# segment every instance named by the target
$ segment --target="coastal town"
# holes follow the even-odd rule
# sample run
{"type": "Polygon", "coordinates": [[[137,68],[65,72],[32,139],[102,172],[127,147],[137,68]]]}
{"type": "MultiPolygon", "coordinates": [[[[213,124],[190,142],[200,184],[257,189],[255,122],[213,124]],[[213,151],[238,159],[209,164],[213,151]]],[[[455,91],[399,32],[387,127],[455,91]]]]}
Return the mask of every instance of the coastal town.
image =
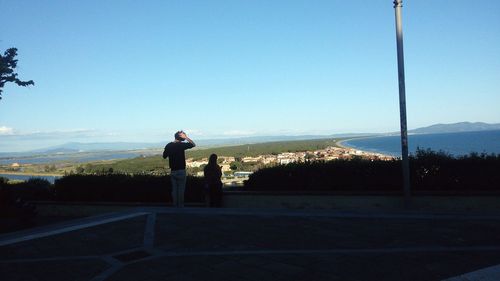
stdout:
{"type": "MultiPolygon", "coordinates": [[[[269,154],[252,157],[235,157],[219,156],[219,164],[226,179],[227,177],[227,182],[238,183],[244,180],[257,169],[279,165],[285,165],[293,163],[320,161],[330,161],[340,159],[347,160],[357,158],[372,160],[383,160],[387,161],[395,159],[393,156],[377,153],[363,151],[348,147],[342,146],[330,146],[322,149],[312,151],[288,152],[274,154],[269,154]]],[[[187,168],[191,171],[191,174],[198,176],[203,176],[202,168],[208,163],[208,158],[197,159],[189,158],[186,161],[187,168]]]]}

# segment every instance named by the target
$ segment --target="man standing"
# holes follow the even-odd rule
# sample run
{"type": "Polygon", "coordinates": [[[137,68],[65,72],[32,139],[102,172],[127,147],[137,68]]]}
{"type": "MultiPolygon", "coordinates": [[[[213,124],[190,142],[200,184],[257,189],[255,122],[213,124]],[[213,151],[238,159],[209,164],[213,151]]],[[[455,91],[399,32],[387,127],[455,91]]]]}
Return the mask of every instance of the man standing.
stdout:
{"type": "Polygon", "coordinates": [[[169,158],[169,165],[171,170],[172,194],[173,206],[178,208],[184,207],[184,197],[186,182],[186,171],[185,154],[185,150],[195,147],[195,143],[182,131],[177,131],[174,136],[175,138],[174,142],[171,142],[166,145],[163,154],[163,159],[169,158]]]}

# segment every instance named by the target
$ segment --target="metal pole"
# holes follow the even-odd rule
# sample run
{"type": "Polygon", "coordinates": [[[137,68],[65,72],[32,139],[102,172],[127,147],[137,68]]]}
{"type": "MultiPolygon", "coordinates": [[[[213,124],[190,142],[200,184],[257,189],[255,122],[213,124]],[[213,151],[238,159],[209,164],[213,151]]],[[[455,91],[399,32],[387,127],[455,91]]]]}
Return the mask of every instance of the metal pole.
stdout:
{"type": "Polygon", "coordinates": [[[406,206],[410,203],[410,174],[408,154],[408,144],[407,125],[406,108],[405,85],[404,60],[403,45],[402,18],[402,0],[394,0],[394,4],[396,25],[397,52],[398,66],[399,95],[400,109],[401,144],[402,150],[403,187],[404,197],[406,206]]]}

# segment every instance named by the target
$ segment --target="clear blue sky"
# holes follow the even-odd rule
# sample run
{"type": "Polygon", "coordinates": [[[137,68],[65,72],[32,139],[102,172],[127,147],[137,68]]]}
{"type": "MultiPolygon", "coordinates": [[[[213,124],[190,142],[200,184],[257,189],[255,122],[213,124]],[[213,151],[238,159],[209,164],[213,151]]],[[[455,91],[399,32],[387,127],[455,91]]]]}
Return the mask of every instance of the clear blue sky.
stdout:
{"type": "MultiPolygon", "coordinates": [[[[197,138],[229,137],[242,135],[321,134],[356,132],[385,132],[399,130],[399,114],[394,13],[392,0],[355,1],[337,0],[316,1],[230,0],[223,1],[159,0],[154,1],[104,0],[69,1],[65,0],[37,1],[0,0],[0,51],[17,46],[19,55],[18,71],[21,79],[33,79],[37,85],[27,88],[7,86],[0,104],[0,151],[14,149],[14,135],[40,140],[38,146],[70,140],[87,141],[167,141],[177,129],[183,129],[197,138]]],[[[500,123],[500,1],[428,0],[405,0],[403,9],[408,113],[408,126],[414,128],[439,123],[470,121],[500,123]]],[[[28,143],[16,142],[16,150],[24,148],[28,143]]]]}

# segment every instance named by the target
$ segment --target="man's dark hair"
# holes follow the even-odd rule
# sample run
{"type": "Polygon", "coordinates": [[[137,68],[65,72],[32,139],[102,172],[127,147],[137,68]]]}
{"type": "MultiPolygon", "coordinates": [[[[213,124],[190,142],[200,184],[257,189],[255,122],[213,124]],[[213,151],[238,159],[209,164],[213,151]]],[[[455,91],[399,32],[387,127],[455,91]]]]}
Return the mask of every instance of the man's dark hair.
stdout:
{"type": "Polygon", "coordinates": [[[174,135],[175,139],[181,141],[185,140],[184,139],[180,137],[180,134],[184,132],[182,131],[177,131],[174,135]]]}

